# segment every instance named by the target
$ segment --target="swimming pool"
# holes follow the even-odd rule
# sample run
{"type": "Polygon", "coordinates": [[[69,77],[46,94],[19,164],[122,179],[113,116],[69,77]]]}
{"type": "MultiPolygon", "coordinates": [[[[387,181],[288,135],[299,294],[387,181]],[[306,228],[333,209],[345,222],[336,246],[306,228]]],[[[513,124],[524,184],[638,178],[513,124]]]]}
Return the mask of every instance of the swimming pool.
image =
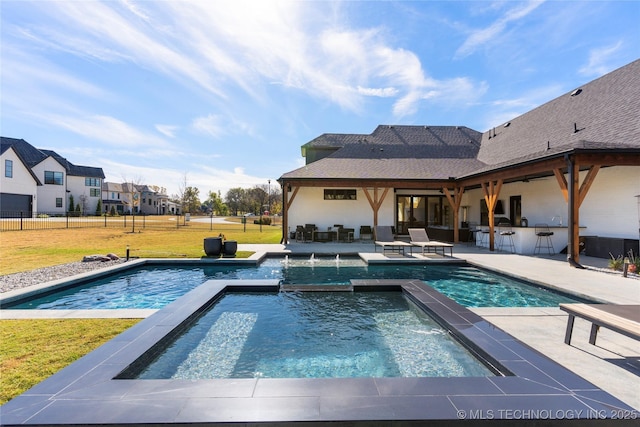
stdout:
{"type": "Polygon", "coordinates": [[[398,264],[368,265],[358,258],[314,258],[310,259],[268,258],[257,266],[235,265],[199,266],[149,265],[138,267],[103,278],[89,281],[37,297],[32,297],[3,304],[3,309],[159,309],[208,280],[240,280],[278,279],[282,284],[311,285],[348,285],[353,279],[420,279],[465,307],[547,307],[566,302],[578,302],[574,298],[511,278],[467,265],[448,265],[424,264],[402,265],[398,264]]]}
{"type": "Polygon", "coordinates": [[[496,375],[478,377],[280,378],[238,378],[195,380],[184,379],[144,380],[122,376],[124,370],[151,361],[150,351],[166,342],[210,302],[227,292],[278,292],[278,280],[246,281],[210,280],[134,326],[88,355],[2,406],[4,425],[126,425],[267,423],[273,425],[316,423],[322,425],[344,419],[351,425],[389,424],[406,425],[427,424],[468,425],[468,414],[495,414],[501,425],[521,425],[523,418],[499,417],[501,413],[526,414],[532,419],[531,424],[564,425],[565,418],[549,419],[556,414],[572,414],[570,425],[576,419],[592,419],[589,414],[603,414],[602,425],[610,425],[609,419],[633,409],[507,334],[487,321],[418,280],[362,280],[354,284],[353,293],[396,290],[411,295],[411,299],[495,369],[496,375]]]}
{"type": "Polygon", "coordinates": [[[136,377],[140,379],[182,379],[193,380],[223,378],[343,378],[366,377],[481,377],[495,375],[474,357],[443,328],[400,292],[316,292],[238,293],[227,293],[191,325],[136,377]]]}

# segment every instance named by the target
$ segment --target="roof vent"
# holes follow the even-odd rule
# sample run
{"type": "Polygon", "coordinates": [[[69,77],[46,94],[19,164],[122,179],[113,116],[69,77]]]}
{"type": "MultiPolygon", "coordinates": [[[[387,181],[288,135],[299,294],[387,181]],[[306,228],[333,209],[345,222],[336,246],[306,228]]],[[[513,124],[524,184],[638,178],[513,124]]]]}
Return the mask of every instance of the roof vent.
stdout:
{"type": "Polygon", "coordinates": [[[508,122],[504,124],[504,128],[505,128],[509,127],[511,123],[509,122],[508,122]]]}
{"type": "Polygon", "coordinates": [[[579,88],[575,90],[569,94],[573,97],[579,95],[582,91],[583,90],[579,88]]]}

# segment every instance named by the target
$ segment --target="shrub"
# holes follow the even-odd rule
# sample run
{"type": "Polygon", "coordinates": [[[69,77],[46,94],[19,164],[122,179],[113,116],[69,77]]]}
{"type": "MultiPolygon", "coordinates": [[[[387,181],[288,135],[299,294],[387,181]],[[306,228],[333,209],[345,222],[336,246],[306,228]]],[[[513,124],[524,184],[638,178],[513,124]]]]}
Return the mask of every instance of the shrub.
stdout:
{"type": "Polygon", "coordinates": [[[254,224],[271,225],[271,218],[269,217],[261,217],[263,218],[254,220],[254,224]]]}

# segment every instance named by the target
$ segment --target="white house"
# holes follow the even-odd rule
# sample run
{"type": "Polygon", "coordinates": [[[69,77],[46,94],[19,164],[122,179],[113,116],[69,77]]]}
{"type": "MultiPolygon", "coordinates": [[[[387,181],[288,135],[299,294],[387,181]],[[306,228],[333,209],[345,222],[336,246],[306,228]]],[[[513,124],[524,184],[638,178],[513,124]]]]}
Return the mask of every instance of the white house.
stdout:
{"type": "Polygon", "coordinates": [[[279,181],[283,187],[283,241],[289,240],[298,226],[314,225],[319,232],[338,225],[353,229],[357,239],[361,226],[392,225],[401,237],[412,227],[424,227],[432,238],[453,241],[466,241],[472,222],[486,228],[484,245],[496,250],[496,227],[500,221],[508,222],[515,233],[515,252],[532,253],[536,244],[535,225],[543,223],[552,228],[554,251],[566,249],[569,261],[577,266],[580,251],[592,249],[594,256],[621,255],[631,248],[637,255],[640,217],[640,59],[567,93],[533,110],[482,133],[463,126],[380,126],[370,134],[324,134],[301,146],[306,166],[281,175],[279,181]]]}
{"type": "Polygon", "coordinates": [[[83,214],[94,215],[101,197],[101,187],[104,174],[101,168],[75,165],[53,151],[38,149],[22,139],[1,137],[2,162],[4,169],[0,194],[0,210],[3,216],[33,215],[33,213],[62,214],[75,209],[79,205],[83,214]],[[71,195],[76,206],[70,206],[71,195]]]}
{"type": "Polygon", "coordinates": [[[37,211],[37,199],[38,187],[43,185],[34,173],[20,156],[13,146],[3,143],[0,155],[0,162],[2,169],[0,192],[0,212],[2,212],[2,216],[13,216],[23,211],[29,217],[33,211],[37,211]]]}
{"type": "Polygon", "coordinates": [[[102,186],[103,207],[104,213],[110,213],[113,206],[115,212],[119,214],[129,213],[152,215],[156,215],[175,214],[180,212],[175,203],[170,202],[165,189],[161,187],[151,185],[140,185],[129,183],[121,183],[104,182],[102,186]]]}

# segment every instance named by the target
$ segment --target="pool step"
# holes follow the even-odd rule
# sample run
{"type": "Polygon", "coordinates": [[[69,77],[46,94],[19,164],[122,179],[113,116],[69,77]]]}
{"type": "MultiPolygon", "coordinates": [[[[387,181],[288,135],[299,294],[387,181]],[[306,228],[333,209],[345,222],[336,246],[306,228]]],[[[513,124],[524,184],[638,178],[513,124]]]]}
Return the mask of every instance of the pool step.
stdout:
{"type": "Polygon", "coordinates": [[[279,291],[284,292],[308,291],[313,292],[324,291],[337,292],[342,291],[353,292],[353,285],[315,285],[311,284],[307,285],[290,285],[282,284],[279,291]]]}

